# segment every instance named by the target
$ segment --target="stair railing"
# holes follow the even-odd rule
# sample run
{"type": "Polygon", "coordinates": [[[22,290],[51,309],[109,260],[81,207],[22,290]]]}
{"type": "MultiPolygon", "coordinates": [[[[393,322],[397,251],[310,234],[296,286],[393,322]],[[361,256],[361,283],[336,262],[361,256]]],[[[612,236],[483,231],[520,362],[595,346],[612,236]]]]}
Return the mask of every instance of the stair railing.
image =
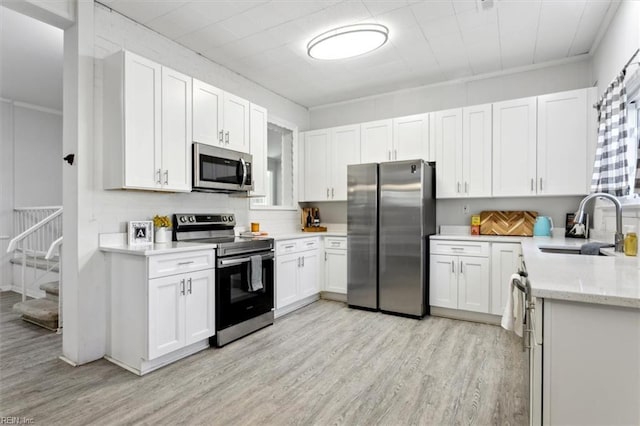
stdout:
{"type": "Polygon", "coordinates": [[[34,207],[30,208],[15,209],[14,225],[16,229],[21,229],[27,226],[35,220],[39,220],[36,223],[23,230],[15,237],[10,242],[7,249],[7,253],[15,253],[20,252],[21,258],[21,277],[22,301],[26,301],[26,269],[28,256],[32,257],[34,276],[33,283],[37,283],[38,280],[43,277],[55,267],[47,264],[45,273],[38,277],[37,274],[37,264],[38,256],[46,255],[47,251],[52,245],[56,241],[62,236],[62,219],[63,207],[34,207]],[[39,218],[53,209],[54,211],[43,218],[39,218]]]}
{"type": "Polygon", "coordinates": [[[51,244],[45,256],[45,260],[49,261],[57,255],[58,272],[59,276],[58,285],[58,324],[57,333],[61,334],[63,325],[62,324],[63,317],[62,316],[63,311],[62,308],[63,293],[62,292],[62,271],[61,252],[60,248],[63,241],[63,237],[61,236],[51,244]]]}

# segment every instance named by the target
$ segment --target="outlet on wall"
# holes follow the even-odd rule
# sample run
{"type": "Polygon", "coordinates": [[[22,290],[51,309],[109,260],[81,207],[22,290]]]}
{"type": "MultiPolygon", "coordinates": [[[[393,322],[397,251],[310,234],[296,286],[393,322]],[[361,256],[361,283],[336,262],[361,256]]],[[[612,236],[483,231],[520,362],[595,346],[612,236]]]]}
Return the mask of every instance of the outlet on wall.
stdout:
{"type": "Polygon", "coordinates": [[[464,204],[463,207],[463,212],[466,216],[467,215],[470,213],[470,206],[468,204],[464,204]]]}

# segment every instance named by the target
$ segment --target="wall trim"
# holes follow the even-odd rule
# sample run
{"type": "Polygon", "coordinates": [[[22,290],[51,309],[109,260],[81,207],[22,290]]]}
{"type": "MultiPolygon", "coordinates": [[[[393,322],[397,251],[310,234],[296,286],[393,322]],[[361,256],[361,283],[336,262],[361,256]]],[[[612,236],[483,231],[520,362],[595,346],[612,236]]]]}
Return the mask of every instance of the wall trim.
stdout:
{"type": "Polygon", "coordinates": [[[54,114],[59,116],[63,116],[63,111],[58,109],[51,108],[29,103],[5,98],[0,98],[0,101],[11,104],[13,107],[17,107],[34,110],[47,113],[54,114]]]}
{"type": "Polygon", "coordinates": [[[393,95],[411,92],[418,90],[447,86],[499,77],[547,68],[557,66],[581,62],[586,62],[592,58],[592,54],[584,54],[562,59],[535,64],[527,65],[510,69],[486,73],[450,80],[386,92],[378,94],[365,96],[358,98],[309,107],[310,112],[338,106],[347,105],[363,101],[379,98],[384,96],[393,95]]]}

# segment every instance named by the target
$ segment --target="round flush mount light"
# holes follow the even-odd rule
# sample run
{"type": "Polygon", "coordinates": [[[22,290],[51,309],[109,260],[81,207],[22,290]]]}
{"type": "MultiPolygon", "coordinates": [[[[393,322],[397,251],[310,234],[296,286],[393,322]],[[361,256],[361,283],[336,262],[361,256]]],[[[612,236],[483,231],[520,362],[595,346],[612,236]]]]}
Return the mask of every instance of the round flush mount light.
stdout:
{"type": "Polygon", "coordinates": [[[361,55],[375,50],[385,44],[388,38],[388,28],[382,25],[376,24],[355,24],[342,27],[336,28],[321,34],[311,40],[307,46],[307,52],[310,57],[323,60],[331,60],[348,58],[361,55]]]}

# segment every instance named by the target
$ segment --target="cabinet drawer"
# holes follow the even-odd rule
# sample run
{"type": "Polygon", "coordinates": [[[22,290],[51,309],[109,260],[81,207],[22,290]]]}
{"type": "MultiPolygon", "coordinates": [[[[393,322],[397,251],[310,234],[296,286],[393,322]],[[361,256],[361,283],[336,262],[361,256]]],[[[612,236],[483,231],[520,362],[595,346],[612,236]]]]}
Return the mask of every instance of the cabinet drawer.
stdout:
{"type": "Polygon", "coordinates": [[[328,249],[341,249],[346,250],[347,248],[347,239],[343,237],[326,237],[325,240],[325,248],[328,249]]]}
{"type": "Polygon", "coordinates": [[[432,240],[430,243],[430,250],[431,254],[460,255],[466,255],[488,257],[490,251],[488,242],[457,241],[437,240],[432,240]]]}
{"type": "Polygon", "coordinates": [[[299,240],[299,246],[298,246],[300,251],[308,250],[317,249],[320,247],[320,241],[319,237],[315,237],[313,238],[307,238],[299,240]]]}
{"type": "Polygon", "coordinates": [[[279,255],[291,253],[295,253],[295,252],[299,251],[298,246],[299,240],[287,240],[285,241],[281,241],[276,243],[276,254],[279,255]]]}
{"type": "Polygon", "coordinates": [[[153,278],[186,272],[211,268],[215,267],[214,256],[214,249],[208,250],[196,251],[174,254],[153,256],[149,257],[149,279],[153,278]]]}

